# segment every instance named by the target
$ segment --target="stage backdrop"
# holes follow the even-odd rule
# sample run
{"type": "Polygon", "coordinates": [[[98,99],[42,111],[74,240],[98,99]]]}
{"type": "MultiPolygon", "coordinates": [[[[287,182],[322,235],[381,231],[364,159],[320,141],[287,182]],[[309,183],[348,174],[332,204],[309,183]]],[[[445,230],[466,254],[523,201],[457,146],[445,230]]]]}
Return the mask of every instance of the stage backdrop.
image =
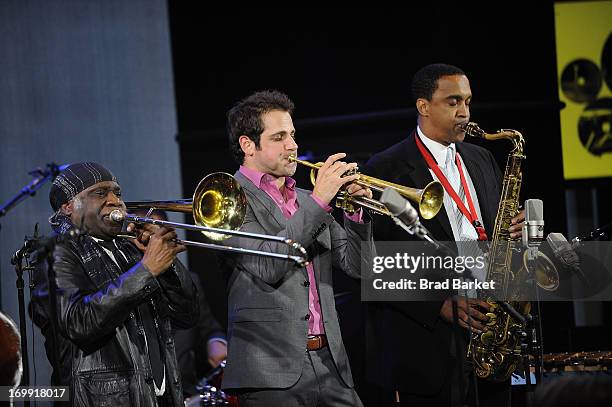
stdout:
{"type": "Polygon", "coordinates": [[[564,175],[566,180],[612,177],[612,1],[598,1],[594,2],[555,3],[555,16],[557,63],[559,86],[559,99],[567,105],[561,112],[561,128],[564,175]]]}
{"type": "MultiPolygon", "coordinates": [[[[167,10],[165,0],[122,0],[56,1],[12,0],[2,2],[0,9],[0,129],[2,144],[0,151],[0,201],[6,201],[30,181],[29,170],[53,161],[59,164],[88,160],[100,162],[113,171],[123,187],[125,200],[154,198],[175,199],[181,197],[178,149],[175,141],[176,121],[167,10]]],[[[1,310],[18,321],[18,310],[14,270],[10,263],[10,256],[23,242],[24,234],[32,232],[35,223],[40,222],[43,233],[48,233],[47,218],[51,214],[48,199],[49,185],[44,185],[38,193],[0,219],[0,260],[1,310]]],[[[44,352],[43,343],[38,331],[33,343],[31,334],[33,330],[28,318],[29,346],[36,353],[29,356],[36,361],[36,378],[32,369],[30,383],[49,384],[49,369],[44,352]]],[[[26,285],[26,302],[30,299],[26,285]]]]}

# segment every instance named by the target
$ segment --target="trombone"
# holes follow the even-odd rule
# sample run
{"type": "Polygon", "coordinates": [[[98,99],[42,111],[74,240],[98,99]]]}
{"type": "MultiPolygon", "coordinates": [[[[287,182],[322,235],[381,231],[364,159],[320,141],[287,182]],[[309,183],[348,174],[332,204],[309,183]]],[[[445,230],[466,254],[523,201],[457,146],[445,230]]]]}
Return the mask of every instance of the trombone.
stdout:
{"type": "MultiPolygon", "coordinates": [[[[359,173],[359,179],[354,182],[364,187],[381,192],[386,188],[390,187],[406,198],[418,204],[419,214],[425,219],[431,219],[438,213],[443,203],[444,190],[441,184],[437,181],[432,181],[422,189],[408,187],[386,181],[359,173]]],[[[380,201],[365,197],[355,197],[351,196],[345,191],[341,190],[336,199],[336,207],[340,208],[350,213],[355,212],[355,205],[367,208],[379,214],[383,215],[392,216],[391,212],[380,201]]],[[[295,162],[307,166],[311,168],[310,177],[311,182],[314,187],[316,180],[316,172],[324,163],[318,163],[314,164],[303,160],[298,159],[294,154],[288,157],[290,162],[295,162]]]]}
{"type": "Polygon", "coordinates": [[[110,215],[111,220],[118,223],[126,222],[140,224],[144,223],[194,231],[199,231],[212,241],[222,241],[232,236],[237,236],[283,243],[300,253],[300,256],[277,253],[272,253],[256,250],[218,244],[176,239],[178,244],[210,249],[224,251],[290,260],[301,266],[308,265],[306,250],[297,242],[285,237],[245,232],[239,230],[243,223],[246,212],[247,204],[246,196],[239,183],[229,173],[217,172],[208,175],[201,180],[195,190],[191,200],[187,199],[164,201],[133,201],[125,203],[127,209],[148,209],[147,215],[143,217],[123,212],[119,210],[113,210],[110,215]],[[149,216],[156,209],[174,212],[191,213],[197,225],[154,219],[149,216]]]}

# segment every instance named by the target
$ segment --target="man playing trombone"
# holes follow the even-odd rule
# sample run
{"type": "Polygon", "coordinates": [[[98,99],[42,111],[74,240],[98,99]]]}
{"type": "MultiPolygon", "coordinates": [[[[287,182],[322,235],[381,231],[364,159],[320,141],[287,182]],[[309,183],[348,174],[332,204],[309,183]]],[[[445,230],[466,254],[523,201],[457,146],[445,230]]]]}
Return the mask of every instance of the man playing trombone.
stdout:
{"type": "MultiPolygon", "coordinates": [[[[289,158],[298,154],[292,117],[293,104],[287,96],[277,91],[262,91],[253,94],[235,105],[228,113],[228,128],[231,151],[241,166],[234,176],[247,193],[248,207],[242,231],[283,236],[301,243],[308,252],[310,262],[305,268],[288,261],[240,254],[223,255],[222,266],[228,280],[228,330],[229,348],[223,386],[239,395],[240,407],[265,406],[362,406],[354,389],[350,367],[341,337],[335,306],[332,284],[332,267],[342,270],[350,276],[360,277],[363,262],[368,265],[375,254],[369,216],[360,210],[344,218],[344,229],[331,217],[329,204],[344,185],[349,195],[371,197],[371,191],[354,183],[358,175],[345,175],[357,165],[340,161],[346,155],[342,153],[331,155],[318,171],[315,187],[312,192],[296,188],[292,177],[298,165],[289,158]]],[[[235,237],[228,240],[228,244],[271,252],[290,252],[289,247],[280,243],[235,237]]]]}
{"type": "Polygon", "coordinates": [[[148,231],[138,244],[142,251],[126,239],[117,237],[123,228],[111,219],[111,211],[125,211],[120,187],[112,173],[98,163],[84,162],[71,165],[56,177],[50,192],[50,201],[55,213],[49,220],[53,228],[64,240],[55,247],[53,266],[57,288],[57,326],[52,319],[46,290],[39,284],[32,298],[33,318],[45,336],[48,356],[56,348],[59,359],[54,366],[54,384],[69,385],[71,406],[96,406],[101,400],[112,406],[183,406],[183,397],[174,346],[173,329],[190,327],[199,317],[196,289],[187,271],[175,256],[185,248],[174,241],[176,234],[172,229],[147,225],[148,231]],[[57,337],[52,336],[53,326],[59,327],[57,337]]]}

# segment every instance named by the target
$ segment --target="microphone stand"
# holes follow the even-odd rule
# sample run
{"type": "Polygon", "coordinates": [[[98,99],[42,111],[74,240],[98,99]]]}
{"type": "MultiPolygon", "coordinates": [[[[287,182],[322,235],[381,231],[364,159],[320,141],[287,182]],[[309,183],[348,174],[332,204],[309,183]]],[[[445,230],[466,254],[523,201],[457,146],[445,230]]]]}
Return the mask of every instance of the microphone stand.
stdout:
{"type": "MultiPolygon", "coordinates": [[[[12,261],[17,271],[17,282],[19,309],[20,330],[23,366],[23,373],[20,386],[29,386],[30,382],[29,369],[29,354],[27,341],[26,316],[26,311],[24,297],[24,289],[23,270],[33,271],[41,267],[42,261],[46,261],[47,269],[48,316],[51,333],[52,353],[49,357],[53,370],[59,368],[57,314],[57,289],[53,264],[53,254],[56,244],[77,237],[82,232],[76,229],[69,232],[64,236],[54,236],[47,238],[38,238],[38,224],[36,224],[34,237],[27,238],[23,247],[14,254],[12,261]],[[26,267],[22,264],[25,259],[26,267]]],[[[31,403],[24,399],[24,407],[28,407],[31,403]]],[[[32,274],[29,279],[32,283],[32,274]]],[[[30,288],[34,288],[31,282],[30,288]]]]}
{"type": "Polygon", "coordinates": [[[22,188],[19,193],[5,202],[0,207],[0,217],[4,216],[14,207],[29,196],[34,196],[39,188],[43,186],[46,182],[54,179],[60,172],[62,168],[54,163],[50,163],[45,170],[37,168],[27,173],[35,177],[32,181],[22,188]]]}
{"type": "Polygon", "coordinates": [[[532,288],[536,296],[535,307],[535,313],[531,312],[527,317],[526,321],[528,322],[524,335],[521,335],[521,348],[527,350],[533,357],[533,363],[535,370],[535,387],[531,380],[530,362],[528,355],[524,353],[523,360],[523,367],[525,372],[526,388],[525,398],[527,405],[531,405],[534,398],[534,391],[537,384],[542,383],[543,377],[543,354],[543,347],[541,343],[541,320],[540,295],[537,286],[537,280],[535,274],[536,269],[535,265],[541,241],[537,239],[530,239],[525,231],[523,234],[524,245],[527,250],[527,266],[528,272],[531,277],[527,281],[532,288]]]}
{"type": "MultiPolygon", "coordinates": [[[[16,285],[18,292],[19,313],[23,368],[23,374],[21,382],[24,385],[29,385],[29,365],[26,330],[24,288],[23,270],[31,271],[33,269],[28,262],[25,268],[23,266],[23,258],[29,255],[31,247],[28,247],[28,242],[32,243],[32,239],[27,239],[23,248],[16,253],[10,261],[15,267],[17,276],[16,285]]],[[[46,165],[46,169],[38,168],[27,172],[35,178],[20,190],[21,191],[0,206],[0,218],[4,216],[12,209],[29,196],[34,196],[39,188],[43,186],[46,182],[54,179],[66,166],[59,166],[53,162],[46,165]]],[[[29,406],[29,401],[25,400],[23,406],[29,406]]],[[[37,236],[37,227],[35,233],[37,236]]],[[[35,236],[33,240],[38,239],[35,236]]]]}
{"type": "MultiPolygon", "coordinates": [[[[25,242],[22,248],[17,251],[12,257],[11,262],[15,267],[17,277],[16,284],[18,296],[19,327],[21,339],[21,348],[23,367],[23,372],[19,386],[30,386],[29,363],[29,356],[27,336],[26,311],[25,307],[24,290],[25,283],[23,277],[23,272],[35,270],[27,259],[37,240],[38,226],[36,224],[34,237],[30,238],[26,238],[25,242]],[[22,267],[24,259],[26,262],[26,267],[22,267]]],[[[29,399],[24,399],[24,407],[28,407],[30,403],[29,399]]],[[[30,281],[32,281],[30,273],[30,281]]]]}

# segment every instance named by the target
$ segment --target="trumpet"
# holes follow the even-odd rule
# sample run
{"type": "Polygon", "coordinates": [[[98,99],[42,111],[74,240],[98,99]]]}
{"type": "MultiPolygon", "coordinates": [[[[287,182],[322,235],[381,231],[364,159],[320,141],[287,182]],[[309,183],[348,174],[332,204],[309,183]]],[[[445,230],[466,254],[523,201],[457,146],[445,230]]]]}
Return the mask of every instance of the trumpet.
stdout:
{"type": "MultiPolygon", "coordinates": [[[[418,204],[418,209],[421,217],[425,219],[431,219],[438,213],[443,203],[444,191],[443,186],[437,181],[432,181],[422,189],[408,187],[369,176],[353,171],[349,171],[346,175],[358,174],[359,178],[354,182],[359,185],[382,193],[387,188],[391,188],[406,198],[418,204]]],[[[335,205],[349,213],[353,213],[355,210],[355,205],[369,209],[375,213],[388,216],[392,216],[391,212],[379,201],[371,198],[350,196],[347,191],[341,190],[339,195],[337,196],[335,205]]],[[[289,161],[304,165],[311,168],[310,179],[313,186],[316,184],[316,172],[324,163],[318,163],[314,164],[307,161],[298,159],[295,155],[290,155],[289,161]]]]}
{"type": "Polygon", "coordinates": [[[290,260],[301,266],[307,266],[307,253],[302,245],[286,237],[245,232],[239,230],[243,223],[246,213],[247,203],[246,196],[239,183],[229,173],[217,172],[208,175],[199,182],[191,200],[187,199],[160,201],[135,201],[125,202],[126,208],[130,210],[141,209],[148,209],[148,213],[144,217],[122,212],[121,210],[113,210],[109,216],[112,221],[119,223],[151,224],[155,225],[200,232],[213,241],[222,241],[232,236],[237,236],[283,243],[299,253],[299,256],[280,253],[273,253],[219,244],[177,239],[175,243],[209,249],[290,260]],[[191,213],[195,221],[196,225],[154,219],[149,216],[156,209],[174,212],[191,213]]]}

